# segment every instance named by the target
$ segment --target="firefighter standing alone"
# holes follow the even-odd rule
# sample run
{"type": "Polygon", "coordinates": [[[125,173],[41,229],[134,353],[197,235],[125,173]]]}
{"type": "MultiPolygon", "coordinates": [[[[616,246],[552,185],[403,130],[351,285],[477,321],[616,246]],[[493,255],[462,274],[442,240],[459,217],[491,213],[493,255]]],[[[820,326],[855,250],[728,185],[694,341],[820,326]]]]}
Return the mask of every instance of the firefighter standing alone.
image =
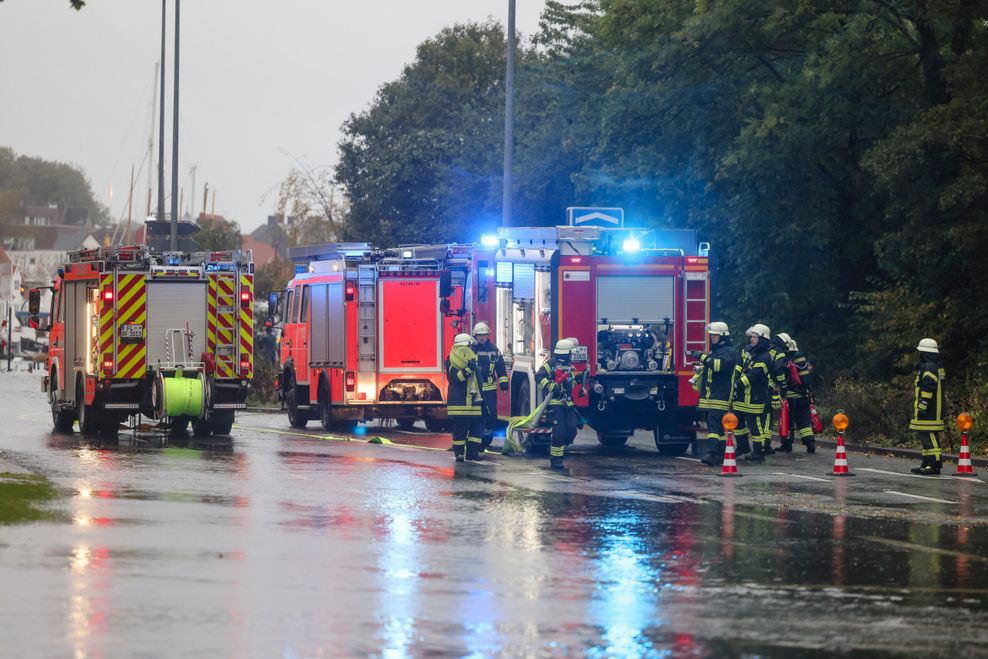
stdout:
{"type": "Polygon", "coordinates": [[[448,384],[447,393],[447,413],[452,425],[452,440],[454,455],[457,462],[480,459],[483,425],[481,390],[479,384],[477,372],[479,366],[476,353],[472,349],[473,339],[469,334],[461,333],[454,338],[454,344],[446,363],[448,384]]]}
{"type": "Polygon", "coordinates": [[[482,435],[482,444],[481,451],[488,449],[493,439],[493,434],[498,421],[497,406],[498,389],[508,391],[508,381],[504,359],[496,345],[490,341],[490,328],[485,322],[479,322],[474,325],[472,332],[475,342],[474,351],[477,355],[478,367],[477,376],[481,387],[483,400],[482,413],[484,427],[482,435]]]}
{"type": "Polygon", "coordinates": [[[707,453],[702,462],[713,467],[722,463],[727,438],[722,433],[723,417],[730,410],[737,360],[732,346],[728,325],[723,322],[712,322],[707,328],[710,344],[710,352],[690,351],[690,357],[699,361],[702,366],[697,384],[700,395],[698,407],[706,413],[706,419],[708,443],[707,453]]]}
{"type": "Polygon", "coordinates": [[[911,469],[914,474],[925,475],[939,475],[942,468],[940,434],[945,428],[944,418],[945,398],[944,384],[945,378],[945,370],[941,362],[937,341],[924,337],[917,346],[920,360],[914,383],[914,401],[912,418],[908,428],[918,434],[923,449],[921,466],[911,469]]]}
{"type": "Polygon", "coordinates": [[[565,447],[574,441],[580,424],[580,419],[573,402],[573,390],[580,376],[574,374],[571,359],[571,354],[574,347],[573,340],[563,339],[557,342],[551,358],[545,362],[539,370],[536,379],[544,398],[548,399],[545,415],[546,421],[551,428],[550,467],[554,469],[562,469],[565,447]]]}

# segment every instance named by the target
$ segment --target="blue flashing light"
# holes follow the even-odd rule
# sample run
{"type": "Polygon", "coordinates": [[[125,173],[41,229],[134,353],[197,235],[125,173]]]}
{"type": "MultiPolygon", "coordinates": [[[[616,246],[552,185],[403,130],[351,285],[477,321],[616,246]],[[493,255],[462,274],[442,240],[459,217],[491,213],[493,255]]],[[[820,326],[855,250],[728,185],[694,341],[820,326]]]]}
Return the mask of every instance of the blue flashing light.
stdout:
{"type": "Polygon", "coordinates": [[[180,258],[178,257],[169,257],[167,260],[167,265],[172,266],[179,266],[181,262],[180,258]]]}
{"type": "Polygon", "coordinates": [[[638,253],[641,249],[641,244],[638,238],[633,237],[629,237],[624,240],[622,244],[622,248],[625,253],[638,253]]]}
{"type": "Polygon", "coordinates": [[[367,435],[367,426],[357,425],[353,430],[354,434],[359,437],[363,437],[367,435]]]}
{"type": "Polygon", "coordinates": [[[307,273],[308,271],[308,265],[304,264],[296,264],[295,267],[295,274],[300,274],[307,273]]]}
{"type": "Polygon", "coordinates": [[[481,236],[480,242],[483,247],[491,248],[498,247],[500,243],[499,238],[495,235],[489,234],[485,234],[481,236]]]}

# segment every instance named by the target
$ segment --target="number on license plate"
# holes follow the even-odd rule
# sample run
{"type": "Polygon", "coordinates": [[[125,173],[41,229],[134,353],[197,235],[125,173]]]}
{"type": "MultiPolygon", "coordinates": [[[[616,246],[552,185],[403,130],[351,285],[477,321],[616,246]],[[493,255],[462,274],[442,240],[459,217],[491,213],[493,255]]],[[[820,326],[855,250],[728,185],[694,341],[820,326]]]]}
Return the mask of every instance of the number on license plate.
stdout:
{"type": "Polygon", "coordinates": [[[573,362],[584,362],[588,361],[588,346],[575,346],[572,351],[571,358],[573,362]]]}
{"type": "Polygon", "coordinates": [[[139,339],[143,338],[143,325],[139,324],[123,324],[120,329],[120,335],[122,339],[139,339]]]}

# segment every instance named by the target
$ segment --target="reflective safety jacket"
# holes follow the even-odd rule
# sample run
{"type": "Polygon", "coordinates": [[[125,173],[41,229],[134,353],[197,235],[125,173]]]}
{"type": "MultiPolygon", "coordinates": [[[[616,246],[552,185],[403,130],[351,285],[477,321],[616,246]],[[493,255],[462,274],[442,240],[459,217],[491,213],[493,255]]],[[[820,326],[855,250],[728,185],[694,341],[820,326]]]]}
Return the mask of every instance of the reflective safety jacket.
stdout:
{"type": "Polygon", "coordinates": [[[772,405],[773,409],[778,409],[781,404],[781,396],[785,394],[787,383],[786,373],[787,367],[787,359],[786,352],[773,344],[769,349],[770,363],[770,384],[772,405]]]}
{"type": "Polygon", "coordinates": [[[492,391],[497,389],[499,385],[508,383],[505,363],[502,355],[498,348],[489,340],[486,344],[474,346],[474,350],[478,359],[478,377],[483,391],[492,391]]]}
{"type": "Polygon", "coordinates": [[[703,367],[699,377],[699,386],[700,400],[698,404],[698,409],[729,411],[733,391],[737,360],[736,355],[729,341],[722,338],[716,345],[712,346],[709,353],[701,355],[699,360],[703,367]]]}
{"type": "Polygon", "coordinates": [[[469,365],[459,368],[455,367],[448,358],[446,364],[448,385],[447,390],[447,413],[449,417],[462,416],[481,416],[482,412],[478,385],[475,372],[469,365]]]}
{"type": "Polygon", "coordinates": [[[536,375],[536,382],[544,397],[549,399],[548,406],[557,406],[562,405],[573,407],[572,393],[577,380],[577,375],[574,371],[572,365],[552,357],[540,367],[536,375]]]}
{"type": "Polygon", "coordinates": [[[788,352],[785,376],[787,380],[786,395],[787,399],[797,399],[810,397],[809,396],[815,380],[814,370],[812,365],[802,352],[798,351],[788,352]],[[801,384],[797,384],[789,378],[789,363],[795,365],[801,384]]]}
{"type": "Polygon", "coordinates": [[[766,340],[762,339],[758,345],[753,347],[746,347],[742,352],[742,360],[740,365],[736,368],[737,372],[733,409],[744,414],[764,414],[766,404],[770,402],[771,358],[766,340]]]}
{"type": "Polygon", "coordinates": [[[914,397],[913,414],[909,426],[910,430],[929,432],[939,432],[945,429],[944,415],[945,411],[945,393],[944,388],[945,370],[941,364],[933,360],[923,359],[917,371],[914,386],[914,397]]]}

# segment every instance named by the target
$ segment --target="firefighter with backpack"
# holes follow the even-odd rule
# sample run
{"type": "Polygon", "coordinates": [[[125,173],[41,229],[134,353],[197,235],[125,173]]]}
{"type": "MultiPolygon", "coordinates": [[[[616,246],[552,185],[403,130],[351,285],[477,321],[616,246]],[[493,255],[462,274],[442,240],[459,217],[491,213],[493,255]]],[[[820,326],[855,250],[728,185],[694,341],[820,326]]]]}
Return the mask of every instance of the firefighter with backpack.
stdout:
{"type": "Polygon", "coordinates": [[[456,462],[480,459],[482,454],[482,436],[484,429],[481,390],[477,374],[479,366],[477,356],[473,349],[474,340],[469,334],[461,333],[454,338],[454,343],[446,362],[448,384],[447,391],[447,412],[452,428],[452,445],[456,462]]]}
{"type": "Polygon", "coordinates": [[[575,374],[571,360],[571,354],[575,345],[572,339],[561,339],[556,343],[552,357],[541,366],[536,375],[536,381],[543,396],[547,401],[544,419],[551,429],[550,469],[562,469],[565,447],[573,442],[582,422],[573,402],[573,392],[575,387],[582,379],[582,374],[575,374]]]}
{"type": "Polygon", "coordinates": [[[752,445],[752,453],[745,456],[746,461],[765,462],[765,443],[770,436],[771,404],[771,359],[769,348],[771,336],[770,329],[763,324],[759,323],[749,328],[746,332],[750,344],[743,349],[741,364],[736,367],[734,410],[743,414],[752,445]]]}
{"type": "Polygon", "coordinates": [[[783,431],[782,424],[787,426],[787,437],[782,440],[782,445],[779,450],[787,453],[792,451],[794,439],[798,438],[804,445],[808,454],[814,454],[816,449],[815,434],[811,411],[812,404],[811,393],[815,378],[813,365],[799,349],[795,340],[785,333],[780,333],[776,338],[780,339],[786,347],[783,371],[785,381],[784,394],[788,412],[787,419],[780,419],[780,435],[783,431]]]}

